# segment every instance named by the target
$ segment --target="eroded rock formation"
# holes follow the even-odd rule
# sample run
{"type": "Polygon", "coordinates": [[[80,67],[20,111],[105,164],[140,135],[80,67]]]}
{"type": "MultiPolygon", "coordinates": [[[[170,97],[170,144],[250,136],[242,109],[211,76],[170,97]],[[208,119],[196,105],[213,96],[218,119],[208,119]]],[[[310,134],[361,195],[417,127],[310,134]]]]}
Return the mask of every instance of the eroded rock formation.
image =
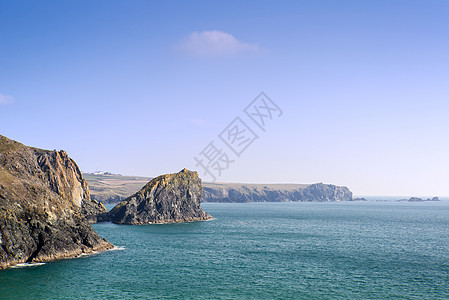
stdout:
{"type": "Polygon", "coordinates": [[[0,135],[0,269],[19,263],[28,262],[39,262],[62,258],[74,257],[84,253],[88,253],[105,250],[113,247],[109,242],[99,236],[88,223],[86,217],[94,221],[97,214],[107,212],[102,204],[90,199],[88,186],[75,162],[69,158],[65,151],[49,151],[25,146],[0,135]]]}
{"type": "Polygon", "coordinates": [[[210,215],[203,211],[200,205],[202,194],[202,183],[197,173],[184,169],[178,173],[163,175],[153,179],[148,183],[138,192],[116,205],[102,220],[108,220],[120,224],[131,224],[170,223],[198,221],[208,220],[212,218],[210,215]]]}

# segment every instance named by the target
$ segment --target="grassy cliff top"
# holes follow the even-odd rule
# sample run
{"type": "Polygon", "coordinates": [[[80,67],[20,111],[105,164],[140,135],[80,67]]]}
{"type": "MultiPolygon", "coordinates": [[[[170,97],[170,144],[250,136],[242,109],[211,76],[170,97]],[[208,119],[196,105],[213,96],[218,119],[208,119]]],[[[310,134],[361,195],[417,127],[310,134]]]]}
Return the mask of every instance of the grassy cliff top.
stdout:
{"type": "Polygon", "coordinates": [[[15,151],[23,147],[24,147],[24,145],[20,143],[7,138],[7,137],[0,135],[0,153],[4,153],[8,152],[15,151]]]}
{"type": "Polygon", "coordinates": [[[310,184],[263,184],[241,183],[222,183],[218,182],[214,183],[206,182],[202,184],[206,188],[215,188],[213,189],[221,188],[230,189],[228,188],[237,189],[254,189],[258,190],[262,189],[269,190],[280,190],[291,191],[310,186],[310,184]]]}
{"type": "Polygon", "coordinates": [[[15,151],[17,151],[21,149],[26,148],[32,149],[38,152],[50,152],[52,151],[33,147],[28,147],[25,145],[19,142],[10,139],[2,135],[0,135],[0,154],[15,151]]]}

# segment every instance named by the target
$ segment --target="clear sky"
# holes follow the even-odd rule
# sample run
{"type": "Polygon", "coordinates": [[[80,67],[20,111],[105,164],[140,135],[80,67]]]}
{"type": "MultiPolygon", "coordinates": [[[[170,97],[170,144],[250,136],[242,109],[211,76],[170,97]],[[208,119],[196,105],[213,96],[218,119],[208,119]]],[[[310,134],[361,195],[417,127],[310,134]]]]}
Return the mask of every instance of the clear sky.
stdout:
{"type": "Polygon", "coordinates": [[[178,171],[185,167],[199,171],[205,181],[210,179],[194,159],[214,152],[204,151],[211,142],[233,161],[216,181],[229,182],[274,183],[308,183],[321,182],[347,186],[357,195],[449,196],[449,0],[319,1],[47,1],[0,0],[0,134],[32,146],[49,149],[65,149],[85,173],[100,170],[123,174],[151,176],[178,171]],[[266,119],[266,130],[262,131],[243,111],[262,90],[283,111],[282,115],[274,111],[272,120],[266,119]],[[238,157],[218,136],[229,137],[226,130],[237,116],[258,136],[238,157]]]}

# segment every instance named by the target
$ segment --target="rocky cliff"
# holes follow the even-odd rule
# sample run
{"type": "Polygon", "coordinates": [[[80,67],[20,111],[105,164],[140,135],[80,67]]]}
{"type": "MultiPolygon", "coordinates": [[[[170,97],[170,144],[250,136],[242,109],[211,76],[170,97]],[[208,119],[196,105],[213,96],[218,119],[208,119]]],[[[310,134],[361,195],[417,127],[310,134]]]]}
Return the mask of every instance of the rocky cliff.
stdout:
{"type": "Polygon", "coordinates": [[[209,183],[204,185],[203,198],[203,202],[314,202],[337,201],[353,201],[352,193],[347,187],[328,184],[319,183],[307,185],[301,184],[245,184],[209,183]]]}
{"type": "Polygon", "coordinates": [[[199,221],[211,219],[212,217],[201,209],[200,203],[202,196],[202,183],[197,173],[184,169],[178,173],[163,175],[153,179],[143,187],[140,191],[121,202],[112,209],[108,214],[103,216],[103,220],[109,220],[115,223],[124,224],[174,223],[181,222],[199,221]]]}
{"type": "Polygon", "coordinates": [[[88,186],[75,162],[63,151],[50,151],[28,147],[0,135],[0,269],[22,262],[39,262],[62,258],[74,257],[84,253],[103,250],[114,247],[97,234],[88,223],[86,217],[95,220],[95,215],[107,211],[103,205],[90,199],[88,186]]]}
{"type": "MultiPolygon", "coordinates": [[[[282,202],[305,201],[360,201],[365,199],[352,199],[352,193],[347,187],[321,183],[311,184],[252,184],[230,183],[217,183],[203,182],[203,195],[202,202],[282,202]]],[[[152,178],[144,177],[113,175],[104,176],[104,175],[83,174],[89,184],[91,195],[95,199],[104,203],[117,203],[140,190],[152,178]]]]}

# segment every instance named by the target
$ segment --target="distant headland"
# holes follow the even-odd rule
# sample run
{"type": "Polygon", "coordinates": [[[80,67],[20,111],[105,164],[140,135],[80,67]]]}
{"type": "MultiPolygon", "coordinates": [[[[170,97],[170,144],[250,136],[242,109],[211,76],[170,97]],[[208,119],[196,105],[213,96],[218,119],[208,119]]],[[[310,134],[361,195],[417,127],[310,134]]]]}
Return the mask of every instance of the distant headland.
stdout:
{"type": "MultiPolygon", "coordinates": [[[[353,194],[347,187],[321,183],[309,184],[255,184],[233,183],[217,183],[203,182],[203,191],[202,202],[218,202],[231,203],[254,202],[319,202],[342,201],[367,201],[363,198],[353,198],[353,194]]],[[[112,204],[120,202],[141,189],[152,178],[148,177],[113,175],[109,171],[102,174],[84,173],[82,174],[89,184],[92,198],[105,204],[112,204]]]]}

